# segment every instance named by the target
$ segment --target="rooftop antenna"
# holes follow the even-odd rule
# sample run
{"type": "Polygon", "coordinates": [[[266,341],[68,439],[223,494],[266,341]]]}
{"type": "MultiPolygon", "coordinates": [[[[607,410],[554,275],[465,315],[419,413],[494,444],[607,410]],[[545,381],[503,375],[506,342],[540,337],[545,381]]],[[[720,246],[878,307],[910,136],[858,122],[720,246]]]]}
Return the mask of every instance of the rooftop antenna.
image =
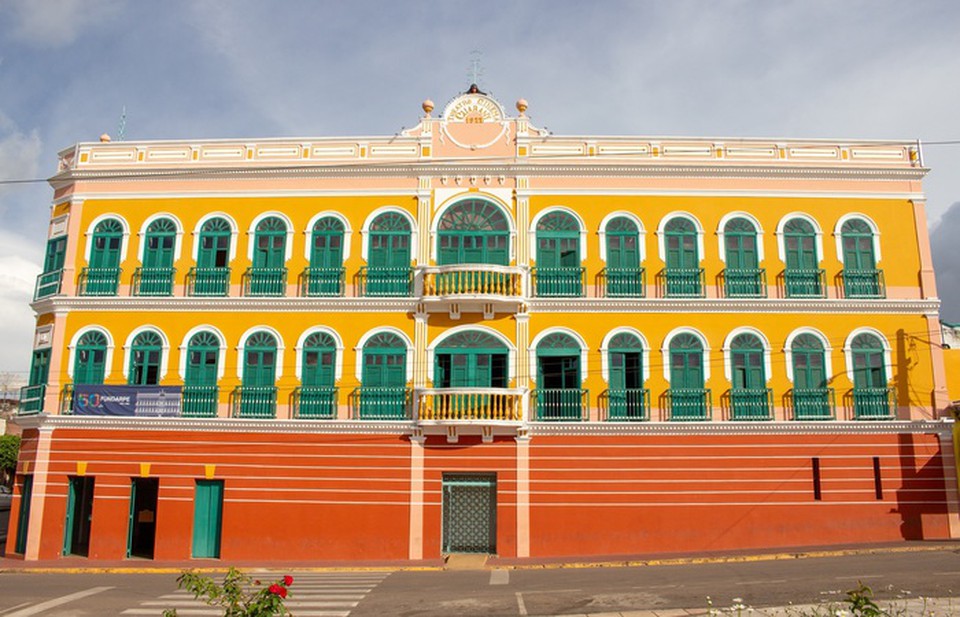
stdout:
{"type": "Polygon", "coordinates": [[[484,74],[484,70],[481,63],[483,52],[480,50],[475,49],[470,52],[471,57],[470,66],[468,73],[468,78],[470,79],[470,83],[479,86],[484,74]]]}
{"type": "Polygon", "coordinates": [[[126,109],[125,104],[122,108],[122,110],[119,122],[117,136],[117,141],[124,141],[125,134],[126,120],[126,109]]]}

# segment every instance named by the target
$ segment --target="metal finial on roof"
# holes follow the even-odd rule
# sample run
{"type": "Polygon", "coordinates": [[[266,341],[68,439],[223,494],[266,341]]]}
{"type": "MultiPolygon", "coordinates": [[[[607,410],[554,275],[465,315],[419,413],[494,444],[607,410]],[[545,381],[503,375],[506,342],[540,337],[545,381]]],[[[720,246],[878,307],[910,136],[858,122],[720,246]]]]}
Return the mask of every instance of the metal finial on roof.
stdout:
{"type": "Polygon", "coordinates": [[[484,72],[481,62],[483,51],[475,49],[471,51],[471,56],[470,67],[468,71],[468,76],[472,89],[476,88],[478,93],[479,91],[477,85],[481,82],[484,72]]]}

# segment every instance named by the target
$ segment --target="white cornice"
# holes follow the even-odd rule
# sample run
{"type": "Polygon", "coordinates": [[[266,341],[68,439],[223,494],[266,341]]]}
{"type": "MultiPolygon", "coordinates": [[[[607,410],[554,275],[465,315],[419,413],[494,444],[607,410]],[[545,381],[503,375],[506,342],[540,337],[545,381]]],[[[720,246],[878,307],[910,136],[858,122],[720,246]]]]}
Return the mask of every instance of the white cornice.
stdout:
{"type": "MultiPolygon", "coordinates": [[[[937,314],[941,302],[936,299],[756,299],[703,298],[699,299],[657,298],[642,299],[580,298],[545,299],[541,298],[485,299],[484,302],[495,302],[499,309],[514,302],[526,304],[530,313],[827,313],[898,314],[937,314]]],[[[38,314],[93,311],[130,312],[356,312],[415,312],[420,301],[434,305],[446,302],[442,299],[330,297],[255,297],[138,297],[56,296],[33,302],[32,307],[38,314]]],[[[449,298],[449,303],[465,302],[471,299],[449,298]]]]}
{"type": "Polygon", "coordinates": [[[284,433],[400,434],[412,434],[416,423],[410,421],[332,420],[308,420],[221,418],[198,419],[192,418],[159,418],[57,415],[38,414],[31,416],[17,416],[14,421],[23,429],[38,428],[42,426],[57,428],[93,428],[127,430],[158,430],[263,433],[267,432],[284,433]]]}
{"type": "Polygon", "coordinates": [[[650,188],[536,188],[534,189],[517,189],[516,193],[518,197],[550,196],[651,196],[678,197],[740,197],[763,198],[842,199],[860,199],[905,201],[926,199],[923,191],[913,192],[837,191],[779,191],[767,189],[732,189],[728,190],[712,189],[672,189],[650,188]]]}

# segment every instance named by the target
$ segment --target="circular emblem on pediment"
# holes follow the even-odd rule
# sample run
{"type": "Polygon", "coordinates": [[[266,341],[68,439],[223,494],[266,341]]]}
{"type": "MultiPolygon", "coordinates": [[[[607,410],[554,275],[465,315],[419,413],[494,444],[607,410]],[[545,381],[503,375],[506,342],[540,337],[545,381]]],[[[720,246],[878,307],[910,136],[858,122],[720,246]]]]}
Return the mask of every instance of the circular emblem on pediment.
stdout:
{"type": "Polygon", "coordinates": [[[479,124],[501,122],[505,117],[504,110],[498,102],[487,96],[479,94],[464,94],[453,99],[446,107],[443,114],[444,121],[451,123],[479,124]]]}

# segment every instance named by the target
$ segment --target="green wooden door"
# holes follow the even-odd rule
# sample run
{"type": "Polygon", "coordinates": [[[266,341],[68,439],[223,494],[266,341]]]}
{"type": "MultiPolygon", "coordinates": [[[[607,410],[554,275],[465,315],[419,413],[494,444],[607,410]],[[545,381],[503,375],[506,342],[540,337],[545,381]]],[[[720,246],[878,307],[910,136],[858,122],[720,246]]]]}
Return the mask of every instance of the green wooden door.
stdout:
{"type": "Polygon", "coordinates": [[[32,355],[30,371],[28,379],[28,385],[32,386],[39,385],[45,385],[48,381],[51,350],[50,348],[35,350],[32,355]]]}
{"type": "Polygon", "coordinates": [[[851,344],[851,354],[853,367],[854,387],[853,393],[855,417],[859,419],[884,419],[892,417],[894,411],[887,382],[887,371],[885,365],[885,351],[882,343],[877,337],[870,334],[860,334],[854,338],[851,344]]]}
{"type": "Polygon", "coordinates": [[[286,278],[285,273],[287,226],[282,220],[276,217],[267,217],[258,223],[254,239],[253,266],[249,283],[250,295],[283,295],[286,278]]]}
{"type": "Polygon", "coordinates": [[[537,252],[536,257],[536,293],[540,296],[581,296],[583,292],[580,247],[580,225],[573,216],[560,211],[554,211],[543,216],[537,224],[536,239],[537,252]]]}
{"type": "Polygon", "coordinates": [[[222,480],[196,480],[194,506],[193,540],[191,554],[193,558],[219,558],[221,543],[223,500],[224,484],[222,480]]]}
{"type": "Polygon", "coordinates": [[[193,417],[216,417],[219,398],[218,393],[220,341],[212,332],[202,331],[191,337],[187,347],[187,361],[182,398],[183,415],[193,417]]]}
{"type": "Polygon", "coordinates": [[[872,230],[865,221],[858,219],[852,219],[844,223],[841,229],[841,239],[843,250],[844,272],[844,286],[845,294],[849,297],[880,296],[881,292],[879,274],[876,269],[876,261],[874,251],[874,239],[872,230]]]}
{"type": "Polygon", "coordinates": [[[310,261],[307,283],[307,294],[313,296],[334,296],[342,294],[343,254],[344,228],[342,221],[334,217],[324,217],[316,222],[312,231],[310,261]]]}
{"type": "Polygon", "coordinates": [[[408,220],[398,213],[388,212],[377,217],[370,225],[366,293],[370,295],[405,296],[410,295],[411,229],[408,220]]]}
{"type": "Polygon", "coordinates": [[[672,339],[670,345],[670,375],[671,419],[685,420],[694,419],[705,419],[707,415],[705,399],[703,360],[703,346],[697,337],[688,333],[681,333],[672,339]]]}
{"type": "Polygon", "coordinates": [[[665,227],[666,279],[666,292],[668,296],[697,296],[702,292],[699,268],[700,259],[699,254],[696,229],[692,222],[687,219],[678,217],[670,220],[665,227]]]}
{"type": "Polygon", "coordinates": [[[197,254],[197,265],[194,273],[193,290],[194,295],[211,296],[218,296],[227,295],[229,288],[230,270],[229,266],[232,235],[232,228],[229,222],[222,218],[217,217],[207,220],[202,226],[199,238],[199,246],[197,254]]]}
{"type": "Polygon", "coordinates": [[[826,419],[832,417],[825,365],[825,354],[823,346],[819,339],[810,334],[802,334],[795,338],[791,346],[794,381],[793,399],[795,420],[826,419]]]}
{"type": "Polygon", "coordinates": [[[606,291],[609,296],[620,297],[641,297],[643,293],[643,281],[640,267],[639,230],[635,222],[625,217],[616,217],[609,222],[606,228],[606,291]]]}
{"type": "Polygon", "coordinates": [[[89,552],[90,535],[92,518],[94,483],[94,477],[69,477],[63,551],[64,555],[76,555],[87,556],[89,552]]]}
{"type": "Polygon", "coordinates": [[[249,336],[245,345],[240,408],[240,416],[257,417],[271,417],[275,414],[276,404],[276,366],[277,344],[275,338],[267,332],[255,332],[249,336]]]}
{"type": "Polygon", "coordinates": [[[507,384],[507,349],[500,341],[486,333],[471,331],[466,331],[451,336],[441,342],[436,349],[434,381],[435,387],[442,388],[475,387],[489,387],[504,388],[507,384]]]}
{"type": "Polygon", "coordinates": [[[731,377],[732,381],[731,402],[733,419],[768,419],[771,412],[766,380],[763,343],[759,338],[751,334],[740,334],[731,341],[731,377]]]}
{"type": "Polygon", "coordinates": [[[117,219],[106,219],[97,225],[93,233],[89,265],[87,269],[84,293],[91,295],[111,295],[116,294],[119,281],[121,252],[123,236],[123,227],[117,219]]]}
{"type": "Polygon", "coordinates": [[[177,228],[173,221],[167,218],[160,218],[150,224],[145,235],[142,267],[139,274],[138,293],[142,295],[170,295],[172,291],[174,268],[174,250],[177,232],[177,228]]]}
{"type": "Polygon", "coordinates": [[[581,373],[581,350],[579,345],[571,336],[561,333],[553,333],[543,338],[537,346],[537,370],[536,417],[542,420],[578,420],[582,418],[583,408],[583,395],[581,373]]]}
{"type": "Polygon", "coordinates": [[[823,290],[818,266],[819,260],[816,250],[816,235],[813,227],[808,220],[796,218],[788,221],[784,226],[784,244],[786,261],[785,266],[785,284],[788,297],[807,296],[819,297],[823,295],[823,290]]]}
{"type": "Polygon", "coordinates": [[[80,336],[75,353],[73,378],[76,385],[98,385],[103,383],[105,375],[105,368],[107,345],[107,340],[104,334],[98,331],[90,331],[80,336]]]}
{"type": "Polygon", "coordinates": [[[643,389],[643,354],[642,343],[634,334],[621,333],[614,336],[609,343],[608,354],[609,385],[608,398],[610,419],[644,419],[646,415],[645,395],[643,389]]]}
{"type": "Polygon", "coordinates": [[[22,555],[25,554],[28,536],[32,497],[33,475],[26,475],[21,477],[20,498],[20,504],[18,512],[17,533],[15,541],[15,552],[22,555]]]}
{"type": "Polygon", "coordinates": [[[330,334],[317,332],[308,336],[303,345],[301,368],[301,386],[299,391],[298,412],[299,417],[331,418],[336,416],[336,395],[335,380],[336,358],[336,342],[330,334]]]}
{"type": "Polygon", "coordinates": [[[391,333],[380,333],[370,338],[364,346],[361,381],[360,406],[360,417],[365,419],[386,418],[402,418],[406,416],[406,346],[400,338],[391,333]]]}
{"type": "Polygon", "coordinates": [[[128,378],[129,385],[158,385],[160,380],[161,360],[163,349],[162,340],[157,333],[150,331],[140,333],[134,340],[131,351],[128,378]]]}
{"type": "Polygon", "coordinates": [[[467,264],[484,264],[509,265],[509,228],[507,218],[498,206],[481,199],[470,199],[454,205],[445,212],[438,223],[438,265],[467,264]]]}
{"type": "Polygon", "coordinates": [[[725,288],[727,295],[731,297],[744,296],[757,296],[762,295],[762,285],[757,248],[757,231],[753,224],[745,218],[734,218],[725,225],[724,232],[725,255],[726,259],[725,280],[725,288]]]}

